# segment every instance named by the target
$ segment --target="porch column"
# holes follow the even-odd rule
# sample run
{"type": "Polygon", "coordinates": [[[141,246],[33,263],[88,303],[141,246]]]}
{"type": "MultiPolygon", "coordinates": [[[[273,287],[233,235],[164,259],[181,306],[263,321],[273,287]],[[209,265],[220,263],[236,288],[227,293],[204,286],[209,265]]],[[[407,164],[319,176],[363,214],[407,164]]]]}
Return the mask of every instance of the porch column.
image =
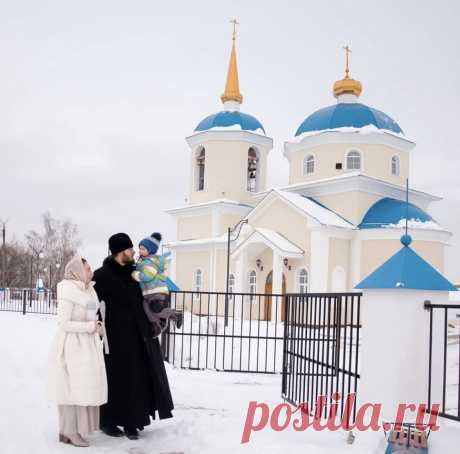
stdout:
{"type": "MultiPolygon", "coordinates": [[[[283,257],[275,251],[273,249],[272,284],[272,293],[279,296],[282,292],[283,268],[283,257]]],[[[271,307],[271,320],[280,322],[281,320],[282,299],[279,297],[273,297],[271,307]]]]}
{"type": "Polygon", "coordinates": [[[310,288],[311,292],[328,292],[329,255],[329,236],[324,232],[320,230],[313,230],[311,233],[311,248],[310,271],[311,275],[310,288]]]}

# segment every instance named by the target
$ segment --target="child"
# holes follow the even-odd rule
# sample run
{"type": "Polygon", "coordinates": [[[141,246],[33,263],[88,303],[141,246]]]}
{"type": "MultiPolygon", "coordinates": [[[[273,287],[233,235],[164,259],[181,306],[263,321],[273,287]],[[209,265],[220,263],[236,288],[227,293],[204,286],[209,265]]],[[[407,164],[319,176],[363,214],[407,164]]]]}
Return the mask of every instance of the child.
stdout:
{"type": "Polygon", "coordinates": [[[140,283],[141,289],[144,297],[143,304],[144,310],[153,328],[153,337],[158,337],[167,327],[169,320],[174,320],[178,329],[182,324],[182,313],[173,309],[169,308],[170,297],[169,293],[170,289],[177,289],[173,282],[167,277],[170,261],[170,253],[159,255],[156,254],[159,248],[162,237],[160,233],[153,233],[150,237],[143,239],[139,244],[139,251],[140,257],[136,265],[136,270],[132,275],[134,279],[140,283]]]}

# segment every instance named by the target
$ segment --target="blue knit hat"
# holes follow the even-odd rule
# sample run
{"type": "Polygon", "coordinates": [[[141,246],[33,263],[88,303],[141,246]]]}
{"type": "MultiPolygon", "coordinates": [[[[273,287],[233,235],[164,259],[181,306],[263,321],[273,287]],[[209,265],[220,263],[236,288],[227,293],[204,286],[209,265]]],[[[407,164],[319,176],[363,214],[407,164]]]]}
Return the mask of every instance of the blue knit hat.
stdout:
{"type": "Polygon", "coordinates": [[[160,233],[156,232],[152,234],[151,235],[151,236],[140,241],[139,246],[143,246],[149,253],[150,254],[156,254],[157,250],[159,249],[160,243],[162,239],[162,235],[160,233]]]}

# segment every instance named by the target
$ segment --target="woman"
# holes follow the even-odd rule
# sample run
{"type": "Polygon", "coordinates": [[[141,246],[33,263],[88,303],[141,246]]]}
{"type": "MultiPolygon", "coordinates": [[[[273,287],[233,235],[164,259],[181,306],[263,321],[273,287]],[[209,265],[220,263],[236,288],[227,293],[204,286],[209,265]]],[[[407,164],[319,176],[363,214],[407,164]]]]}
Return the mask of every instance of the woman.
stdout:
{"type": "Polygon", "coordinates": [[[101,339],[103,327],[98,318],[99,302],[91,280],[93,275],[89,264],[79,256],[74,256],[66,266],[64,280],[57,285],[58,315],[58,332],[53,342],[50,360],[50,371],[47,388],[50,399],[58,404],[59,422],[59,441],[81,447],[86,447],[90,444],[84,439],[93,431],[99,429],[99,406],[107,402],[107,383],[101,339]]]}

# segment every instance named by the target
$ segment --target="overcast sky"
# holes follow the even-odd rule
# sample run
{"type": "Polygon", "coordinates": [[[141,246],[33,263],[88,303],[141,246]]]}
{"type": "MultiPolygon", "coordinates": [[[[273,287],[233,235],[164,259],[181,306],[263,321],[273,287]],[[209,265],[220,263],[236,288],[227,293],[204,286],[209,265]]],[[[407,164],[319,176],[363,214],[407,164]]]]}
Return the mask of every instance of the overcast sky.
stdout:
{"type": "Polygon", "coordinates": [[[243,111],[256,115],[275,142],[269,161],[269,184],[287,184],[287,162],[282,155],[283,142],[290,139],[303,119],[317,109],[335,102],[331,94],[332,83],[343,75],[343,44],[351,45],[351,76],[363,82],[362,102],[386,112],[398,122],[408,137],[418,142],[411,154],[411,187],[445,197],[443,201],[432,205],[430,211],[437,221],[455,234],[447,258],[447,276],[460,282],[458,261],[460,234],[460,141],[458,112],[460,61],[459,2],[451,1],[258,1],[89,1],[3,0],[0,5],[0,149],[1,163],[0,218],[10,218],[7,233],[21,239],[26,231],[38,227],[41,214],[48,209],[56,217],[70,217],[78,224],[84,244],[83,252],[96,268],[106,253],[108,235],[125,230],[137,241],[153,231],[162,231],[167,239],[175,238],[173,221],[162,210],[183,204],[187,189],[189,150],[184,140],[202,118],[219,110],[231,44],[230,18],[237,17],[240,22],[237,47],[241,90],[244,97],[243,111]]]}

